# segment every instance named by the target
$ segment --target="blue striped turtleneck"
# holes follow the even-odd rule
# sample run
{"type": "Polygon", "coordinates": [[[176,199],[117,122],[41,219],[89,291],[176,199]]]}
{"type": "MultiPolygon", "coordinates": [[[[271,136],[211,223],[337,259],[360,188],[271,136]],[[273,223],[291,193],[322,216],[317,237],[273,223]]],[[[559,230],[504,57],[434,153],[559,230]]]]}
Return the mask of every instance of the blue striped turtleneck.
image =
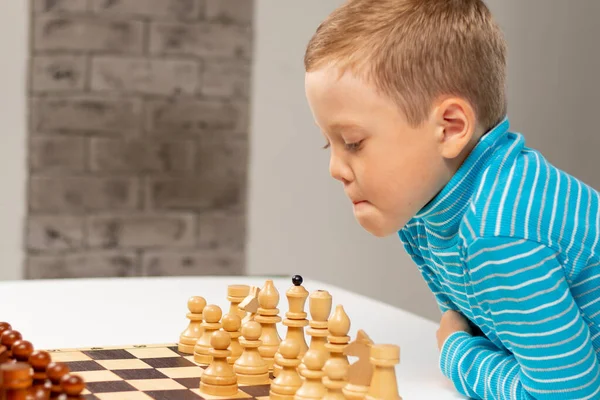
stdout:
{"type": "Polygon", "coordinates": [[[445,342],[440,353],[440,368],[462,395],[479,399],[600,399],[600,235],[599,192],[550,164],[538,151],[526,147],[523,135],[509,131],[509,124],[506,118],[482,138],[445,188],[398,233],[407,251],[416,264],[443,312],[450,309],[459,311],[484,333],[473,336],[465,332],[454,332],[445,342]]]}

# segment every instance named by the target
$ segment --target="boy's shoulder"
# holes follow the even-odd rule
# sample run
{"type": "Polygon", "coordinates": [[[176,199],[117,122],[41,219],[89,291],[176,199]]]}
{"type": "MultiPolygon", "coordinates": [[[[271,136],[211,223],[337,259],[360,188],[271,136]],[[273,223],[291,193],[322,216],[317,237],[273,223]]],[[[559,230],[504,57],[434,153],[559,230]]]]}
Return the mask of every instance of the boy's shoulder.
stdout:
{"type": "MultiPolygon", "coordinates": [[[[500,152],[493,156],[482,171],[474,186],[468,208],[465,213],[461,230],[467,229],[473,238],[495,236],[506,236],[510,237],[525,233],[524,229],[521,233],[516,225],[528,221],[537,220],[537,215],[542,211],[540,207],[543,200],[548,194],[547,176],[557,171],[555,167],[551,166],[540,152],[527,147],[523,144],[515,151],[500,152]]],[[[515,148],[521,139],[521,135],[514,135],[515,148]]]]}
{"type": "MultiPolygon", "coordinates": [[[[468,208],[461,222],[460,231],[464,246],[480,238],[508,238],[521,239],[545,245],[570,258],[564,253],[591,254],[596,252],[599,223],[599,196],[598,192],[578,179],[555,166],[538,151],[522,144],[518,151],[498,154],[486,166],[477,183],[468,208]]],[[[523,140],[521,135],[514,135],[516,141],[523,140]]]]}

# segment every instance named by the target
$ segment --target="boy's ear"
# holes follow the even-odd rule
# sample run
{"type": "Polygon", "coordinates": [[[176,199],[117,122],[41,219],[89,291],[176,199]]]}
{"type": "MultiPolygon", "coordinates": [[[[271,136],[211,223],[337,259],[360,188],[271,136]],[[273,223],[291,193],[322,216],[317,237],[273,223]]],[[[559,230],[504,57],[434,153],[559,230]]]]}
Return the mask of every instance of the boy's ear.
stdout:
{"type": "Polygon", "coordinates": [[[474,109],[469,102],[457,97],[450,97],[441,101],[435,111],[436,130],[438,135],[437,139],[440,146],[441,155],[446,159],[454,159],[460,156],[469,145],[474,137],[476,130],[476,121],[474,109]]]}

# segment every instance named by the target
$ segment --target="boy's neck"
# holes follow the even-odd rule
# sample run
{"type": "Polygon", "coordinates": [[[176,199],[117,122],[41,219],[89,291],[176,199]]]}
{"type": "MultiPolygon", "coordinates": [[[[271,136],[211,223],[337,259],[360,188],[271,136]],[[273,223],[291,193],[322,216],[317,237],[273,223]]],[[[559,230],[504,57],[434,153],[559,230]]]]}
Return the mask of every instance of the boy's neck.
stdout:
{"type": "MultiPolygon", "coordinates": [[[[479,176],[494,152],[494,148],[502,146],[503,138],[508,131],[508,119],[479,136],[477,140],[474,139],[454,161],[452,165],[448,165],[448,182],[439,192],[416,216],[427,224],[431,230],[435,232],[441,237],[452,237],[457,228],[476,187],[479,176]]],[[[445,245],[441,241],[438,245],[445,245]]]]}

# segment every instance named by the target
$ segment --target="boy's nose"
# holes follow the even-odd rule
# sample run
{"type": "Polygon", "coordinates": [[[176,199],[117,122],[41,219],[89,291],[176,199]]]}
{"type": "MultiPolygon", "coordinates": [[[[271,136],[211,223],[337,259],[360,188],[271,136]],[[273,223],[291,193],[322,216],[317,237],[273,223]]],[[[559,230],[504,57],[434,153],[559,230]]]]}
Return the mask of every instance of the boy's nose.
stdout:
{"type": "Polygon", "coordinates": [[[330,166],[329,164],[330,175],[335,179],[345,184],[351,181],[351,177],[352,177],[350,168],[341,160],[339,158],[332,155],[330,159],[330,166]]]}

